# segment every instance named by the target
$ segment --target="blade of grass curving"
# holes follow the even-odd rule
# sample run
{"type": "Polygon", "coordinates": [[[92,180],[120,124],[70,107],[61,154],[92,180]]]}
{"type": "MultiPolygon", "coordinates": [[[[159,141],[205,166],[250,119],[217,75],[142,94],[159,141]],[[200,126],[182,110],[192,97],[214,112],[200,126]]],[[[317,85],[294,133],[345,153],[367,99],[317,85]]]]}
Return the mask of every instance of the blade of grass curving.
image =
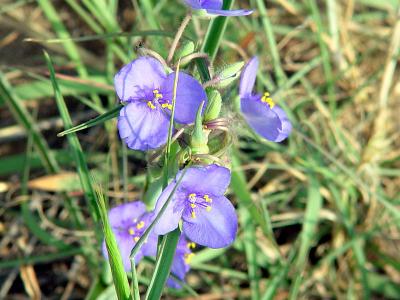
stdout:
{"type": "MultiPolygon", "coordinates": [[[[211,62],[215,59],[219,46],[226,29],[229,17],[217,16],[219,17],[214,18],[209,25],[201,51],[208,54],[210,58],[211,62]]],[[[232,8],[234,0],[223,0],[223,9],[228,10],[232,8]]]]}
{"type": "Polygon", "coordinates": [[[103,192],[99,186],[95,185],[95,190],[97,195],[98,205],[98,209],[100,214],[100,218],[102,222],[105,242],[109,258],[109,262],[111,269],[113,280],[118,298],[120,300],[126,300],[131,299],[130,293],[130,289],[128,280],[123,264],[121,255],[118,248],[117,242],[109,222],[107,209],[103,192]]]}
{"type": "Polygon", "coordinates": [[[312,243],[312,239],[315,235],[318,223],[319,213],[321,208],[322,202],[322,198],[319,189],[320,186],[318,181],[313,174],[309,175],[308,195],[305,214],[304,218],[303,227],[300,236],[300,245],[297,257],[296,264],[297,275],[290,291],[290,299],[298,299],[298,293],[303,279],[303,275],[304,270],[312,243]]]}
{"type": "Polygon", "coordinates": [[[156,300],[160,299],[164,287],[169,275],[172,262],[175,254],[175,250],[177,246],[181,233],[179,227],[173,231],[164,236],[161,243],[159,251],[160,254],[157,258],[155,269],[154,273],[147,291],[146,298],[144,299],[152,300],[156,300]]]}
{"type": "Polygon", "coordinates": [[[31,116],[26,109],[21,103],[21,101],[15,94],[10,85],[6,79],[5,75],[0,71],[0,95],[4,100],[10,109],[14,116],[25,129],[32,137],[34,146],[41,159],[46,170],[50,173],[55,173],[59,171],[59,167],[57,162],[49,148],[46,141],[40,132],[35,122],[33,121],[31,116]]]}
{"type": "Polygon", "coordinates": [[[68,129],[64,131],[57,134],[58,137],[62,137],[62,136],[66,135],[95,126],[103,123],[118,116],[119,115],[119,111],[124,107],[123,105],[119,105],[107,112],[95,118],[76,126],[68,129]]]}
{"type": "Polygon", "coordinates": [[[286,75],[282,67],[280,60],[279,53],[276,41],[273,30],[273,27],[270,21],[265,4],[264,0],[256,0],[258,9],[262,18],[262,22],[267,39],[268,40],[269,48],[271,54],[272,62],[275,72],[277,79],[279,85],[283,84],[286,80],[286,75]]]}
{"type": "MultiPolygon", "coordinates": [[[[97,208],[96,201],[96,197],[94,189],[91,182],[85,156],[82,149],[78,139],[75,134],[69,134],[68,137],[68,141],[74,155],[75,160],[79,177],[92,217],[95,222],[99,219],[99,212],[97,208]]],[[[61,93],[56,79],[55,74],[54,68],[50,57],[46,51],[44,54],[50,74],[50,79],[52,83],[54,91],[56,103],[63,121],[65,129],[72,127],[72,122],[67,108],[63,97],[61,93]]]]}
{"type": "Polygon", "coordinates": [[[131,267],[131,286],[130,284],[131,294],[134,300],[140,300],[140,294],[138,280],[136,269],[136,267],[134,259],[130,259],[131,267]]]}

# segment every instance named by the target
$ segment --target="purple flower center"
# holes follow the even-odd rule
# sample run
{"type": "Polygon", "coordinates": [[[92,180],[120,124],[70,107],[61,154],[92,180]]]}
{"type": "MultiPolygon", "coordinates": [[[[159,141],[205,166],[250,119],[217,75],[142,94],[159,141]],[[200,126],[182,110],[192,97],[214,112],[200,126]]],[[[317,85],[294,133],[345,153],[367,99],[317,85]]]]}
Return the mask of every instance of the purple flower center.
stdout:
{"type": "Polygon", "coordinates": [[[136,242],[139,240],[142,235],[149,224],[147,224],[148,218],[145,217],[142,219],[135,218],[131,220],[130,219],[127,225],[118,228],[119,231],[129,236],[136,242]]]}
{"type": "Polygon", "coordinates": [[[157,108],[158,107],[162,107],[160,108],[165,109],[172,110],[172,105],[168,99],[165,99],[163,93],[158,89],[153,89],[152,94],[152,99],[150,100],[144,100],[147,101],[147,106],[151,109],[153,110],[157,108]]]}
{"type": "Polygon", "coordinates": [[[212,208],[211,203],[212,205],[212,198],[208,195],[206,194],[202,195],[194,193],[192,193],[187,196],[187,199],[185,205],[187,209],[189,209],[191,217],[196,219],[196,211],[201,210],[199,209],[204,209],[208,212],[210,212],[212,208]]]}

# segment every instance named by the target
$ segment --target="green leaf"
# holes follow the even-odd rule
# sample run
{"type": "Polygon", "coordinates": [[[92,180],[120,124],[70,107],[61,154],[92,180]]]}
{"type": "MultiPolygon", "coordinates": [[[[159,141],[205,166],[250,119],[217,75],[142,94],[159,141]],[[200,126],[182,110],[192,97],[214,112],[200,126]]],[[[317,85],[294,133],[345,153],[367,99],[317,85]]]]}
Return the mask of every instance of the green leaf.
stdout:
{"type": "MultiPolygon", "coordinates": [[[[82,187],[91,212],[92,217],[94,221],[98,220],[100,215],[98,209],[97,209],[95,192],[90,179],[89,170],[87,166],[86,159],[76,134],[72,134],[68,136],[68,141],[73,153],[82,187]]],[[[49,56],[45,51],[44,55],[50,72],[50,77],[53,87],[55,95],[55,99],[62,119],[65,127],[68,128],[72,127],[72,122],[69,113],[55,77],[55,71],[49,56]]]]}
{"type": "Polygon", "coordinates": [[[119,105],[107,112],[95,118],[76,126],[68,129],[64,131],[57,134],[58,137],[60,137],[82,130],[101,124],[105,122],[118,116],[120,111],[123,106],[124,105],[119,105]]]}
{"type": "Polygon", "coordinates": [[[156,300],[160,299],[165,284],[169,275],[171,266],[175,253],[176,248],[181,234],[180,229],[176,228],[175,230],[168,234],[164,236],[159,250],[160,254],[156,262],[155,270],[153,275],[146,295],[146,299],[151,300],[156,300]]]}
{"type": "Polygon", "coordinates": [[[105,199],[100,187],[96,187],[96,191],[98,202],[98,206],[100,214],[100,218],[102,222],[103,226],[104,237],[109,259],[113,280],[115,286],[115,290],[119,300],[126,300],[131,299],[130,294],[130,289],[128,280],[123,264],[121,255],[119,251],[117,243],[108,218],[108,212],[106,206],[105,199]]]}

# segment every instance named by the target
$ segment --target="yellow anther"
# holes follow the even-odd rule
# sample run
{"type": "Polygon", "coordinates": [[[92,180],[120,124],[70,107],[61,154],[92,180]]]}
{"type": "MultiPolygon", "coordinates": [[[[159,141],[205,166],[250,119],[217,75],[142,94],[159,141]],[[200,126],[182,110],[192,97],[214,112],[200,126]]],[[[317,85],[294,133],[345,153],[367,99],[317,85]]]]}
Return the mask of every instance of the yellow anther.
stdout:
{"type": "Polygon", "coordinates": [[[163,107],[161,108],[166,108],[170,110],[172,110],[172,105],[167,103],[163,103],[161,106],[163,107]]]}
{"type": "Polygon", "coordinates": [[[192,203],[189,205],[193,208],[197,207],[196,206],[196,204],[192,203]]]}
{"type": "Polygon", "coordinates": [[[263,103],[267,103],[270,107],[271,109],[276,105],[274,101],[268,96],[271,95],[267,92],[266,92],[261,99],[261,100],[263,103]]]}
{"type": "Polygon", "coordinates": [[[211,199],[208,195],[204,195],[203,198],[204,198],[206,202],[211,203],[212,203],[212,197],[211,199]]]}
{"type": "Polygon", "coordinates": [[[140,238],[137,236],[135,236],[134,239],[135,243],[136,241],[137,243],[140,238]]]}
{"type": "Polygon", "coordinates": [[[210,206],[206,206],[206,211],[209,212],[211,211],[212,207],[210,206]]]}
{"type": "Polygon", "coordinates": [[[154,104],[150,101],[148,101],[147,104],[148,107],[152,109],[155,109],[156,108],[154,104]]]}
{"type": "Polygon", "coordinates": [[[186,264],[190,264],[190,263],[192,259],[195,255],[194,253],[187,253],[189,254],[185,254],[185,262],[186,264]]]}
{"type": "Polygon", "coordinates": [[[144,227],[145,225],[144,221],[140,221],[136,226],[137,229],[140,229],[144,227]]]}
{"type": "Polygon", "coordinates": [[[134,229],[132,228],[130,228],[128,232],[129,232],[129,235],[134,235],[135,233],[134,229]]]}
{"type": "Polygon", "coordinates": [[[159,92],[159,90],[158,89],[154,89],[153,92],[153,94],[158,94],[159,92]]]}
{"type": "Polygon", "coordinates": [[[194,242],[188,242],[187,244],[187,248],[191,249],[195,249],[196,245],[194,242]]]}
{"type": "Polygon", "coordinates": [[[195,211],[192,211],[191,214],[191,216],[193,219],[196,218],[196,214],[195,211]]]}
{"type": "Polygon", "coordinates": [[[195,200],[196,198],[196,194],[194,193],[190,193],[192,194],[188,194],[190,195],[188,196],[190,200],[195,200]]]}

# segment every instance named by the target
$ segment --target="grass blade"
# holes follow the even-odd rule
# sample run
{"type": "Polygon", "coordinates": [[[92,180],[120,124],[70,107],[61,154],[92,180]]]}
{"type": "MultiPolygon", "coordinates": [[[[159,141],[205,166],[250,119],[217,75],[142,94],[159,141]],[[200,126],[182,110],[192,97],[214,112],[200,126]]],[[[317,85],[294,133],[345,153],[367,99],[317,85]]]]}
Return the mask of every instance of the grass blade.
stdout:
{"type": "Polygon", "coordinates": [[[154,274],[151,280],[146,297],[146,299],[151,300],[157,300],[161,298],[162,291],[169,275],[172,262],[175,254],[175,250],[177,246],[181,233],[179,228],[178,228],[164,236],[162,242],[160,246],[160,254],[157,259],[154,274]]]}
{"type": "MultiPolygon", "coordinates": [[[[75,134],[68,135],[68,140],[69,144],[72,149],[74,156],[80,180],[87,201],[90,209],[93,220],[96,221],[98,220],[100,215],[98,209],[97,209],[95,192],[90,179],[89,172],[84,154],[78,139],[75,134]]],[[[45,51],[44,55],[50,72],[50,77],[53,87],[55,95],[55,99],[61,116],[65,127],[67,128],[72,127],[72,122],[67,108],[55,77],[54,67],[49,56],[45,51]]]]}
{"type": "Polygon", "coordinates": [[[123,106],[124,105],[119,105],[107,112],[95,118],[76,126],[68,129],[64,131],[57,134],[58,137],[60,137],[73,133],[92,127],[103,123],[118,116],[120,111],[123,106]]]}
{"type": "Polygon", "coordinates": [[[114,235],[108,218],[108,214],[104,197],[100,187],[96,187],[96,191],[98,202],[98,207],[100,215],[100,218],[102,222],[105,242],[109,258],[109,262],[116,291],[119,300],[126,300],[131,299],[130,293],[130,289],[128,280],[123,264],[121,255],[118,248],[117,242],[114,235]]]}

